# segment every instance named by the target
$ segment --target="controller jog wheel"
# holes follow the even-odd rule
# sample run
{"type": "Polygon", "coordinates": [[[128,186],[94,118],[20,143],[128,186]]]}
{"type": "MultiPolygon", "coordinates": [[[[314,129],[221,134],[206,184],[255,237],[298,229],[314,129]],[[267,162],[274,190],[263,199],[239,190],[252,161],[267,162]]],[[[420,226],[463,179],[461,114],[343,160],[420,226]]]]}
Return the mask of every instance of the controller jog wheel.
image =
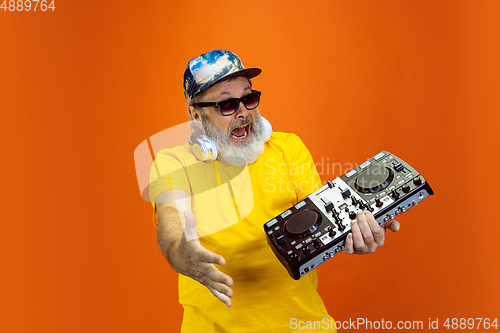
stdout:
{"type": "Polygon", "coordinates": [[[377,165],[369,168],[364,171],[358,176],[354,185],[357,190],[363,193],[376,193],[386,188],[391,183],[394,178],[394,172],[389,168],[382,166],[377,165]]]}
{"type": "Polygon", "coordinates": [[[315,232],[318,228],[321,223],[321,215],[317,212],[313,210],[305,209],[305,210],[297,212],[288,219],[285,226],[285,231],[286,235],[292,238],[303,238],[308,236],[315,232]]]}

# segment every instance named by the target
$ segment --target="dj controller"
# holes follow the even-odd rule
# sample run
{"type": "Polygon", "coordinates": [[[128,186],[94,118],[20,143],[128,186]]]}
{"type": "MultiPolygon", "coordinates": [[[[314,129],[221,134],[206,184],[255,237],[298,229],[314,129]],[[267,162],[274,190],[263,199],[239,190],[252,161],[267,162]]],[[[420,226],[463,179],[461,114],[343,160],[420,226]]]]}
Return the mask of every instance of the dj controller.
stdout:
{"type": "Polygon", "coordinates": [[[382,151],[350,171],[332,181],[328,180],[326,185],[303,199],[295,205],[264,224],[268,242],[276,256],[288,271],[291,277],[297,280],[345,249],[345,240],[350,231],[350,222],[356,218],[356,212],[360,210],[367,210],[372,212],[378,224],[382,225],[411,208],[434,193],[424,178],[410,165],[394,155],[386,151],[382,151]]]}

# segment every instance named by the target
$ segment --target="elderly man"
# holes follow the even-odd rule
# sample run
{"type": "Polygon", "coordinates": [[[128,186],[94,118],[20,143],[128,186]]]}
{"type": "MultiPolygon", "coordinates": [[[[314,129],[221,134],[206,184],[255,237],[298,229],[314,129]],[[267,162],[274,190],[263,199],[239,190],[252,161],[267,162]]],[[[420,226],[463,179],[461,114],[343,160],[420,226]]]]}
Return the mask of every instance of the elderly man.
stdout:
{"type": "MultiPolygon", "coordinates": [[[[256,68],[244,68],[239,58],[230,51],[212,51],[190,61],[184,75],[184,91],[188,104],[188,112],[196,133],[205,131],[190,139],[190,144],[159,152],[156,157],[157,164],[169,172],[168,179],[151,187],[150,194],[157,213],[158,229],[158,242],[161,250],[179,276],[179,299],[184,308],[182,332],[286,332],[291,330],[291,320],[332,322],[317,291],[317,272],[313,271],[296,281],[291,278],[269,248],[263,228],[265,223],[322,186],[311,155],[300,139],[294,134],[272,132],[270,125],[258,112],[261,93],[253,89],[250,79],[260,74],[261,70],[256,68]],[[210,193],[210,189],[224,188],[228,190],[210,193]]],[[[369,212],[358,212],[357,219],[352,222],[352,231],[346,241],[346,254],[372,253],[384,243],[385,232],[369,212]]],[[[399,229],[399,224],[394,221],[385,225],[395,232],[399,229]]]]}

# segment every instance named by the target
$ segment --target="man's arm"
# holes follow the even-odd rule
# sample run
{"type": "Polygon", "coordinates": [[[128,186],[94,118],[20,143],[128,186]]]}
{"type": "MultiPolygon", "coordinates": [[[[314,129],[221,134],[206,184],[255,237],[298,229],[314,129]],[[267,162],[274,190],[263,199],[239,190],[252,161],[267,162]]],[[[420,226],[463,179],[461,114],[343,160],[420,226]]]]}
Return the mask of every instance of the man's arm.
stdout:
{"type": "Polygon", "coordinates": [[[232,289],[230,287],[233,283],[231,277],[219,271],[213,264],[225,265],[225,259],[221,256],[213,253],[204,248],[200,243],[196,231],[196,220],[190,209],[191,203],[189,195],[185,192],[181,190],[174,189],[162,193],[156,197],[156,210],[159,219],[158,224],[158,243],[161,250],[175,271],[192,278],[205,286],[221,301],[228,306],[231,306],[232,289]]]}

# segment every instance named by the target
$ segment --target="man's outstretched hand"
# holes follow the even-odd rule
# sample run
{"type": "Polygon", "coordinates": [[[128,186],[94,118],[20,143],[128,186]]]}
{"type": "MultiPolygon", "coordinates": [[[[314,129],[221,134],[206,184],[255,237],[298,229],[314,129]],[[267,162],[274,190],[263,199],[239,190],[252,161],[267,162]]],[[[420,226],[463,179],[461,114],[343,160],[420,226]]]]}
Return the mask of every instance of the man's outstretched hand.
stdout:
{"type": "Polygon", "coordinates": [[[345,252],[348,254],[366,254],[375,252],[375,250],[383,245],[385,240],[385,231],[388,229],[394,232],[399,231],[400,227],[399,222],[392,220],[388,222],[382,227],[377,223],[372,213],[359,211],[357,214],[357,218],[351,222],[351,232],[347,237],[345,243],[345,252]]]}
{"type": "Polygon", "coordinates": [[[196,220],[191,211],[186,210],[184,214],[185,220],[185,229],[181,240],[176,247],[172,249],[169,260],[174,270],[181,274],[188,276],[199,282],[208,288],[212,294],[229,307],[233,304],[230,298],[234,295],[231,287],[233,283],[232,278],[218,270],[213,264],[222,265],[226,264],[225,259],[221,256],[213,253],[209,251],[200,244],[196,230],[196,220]]]}

